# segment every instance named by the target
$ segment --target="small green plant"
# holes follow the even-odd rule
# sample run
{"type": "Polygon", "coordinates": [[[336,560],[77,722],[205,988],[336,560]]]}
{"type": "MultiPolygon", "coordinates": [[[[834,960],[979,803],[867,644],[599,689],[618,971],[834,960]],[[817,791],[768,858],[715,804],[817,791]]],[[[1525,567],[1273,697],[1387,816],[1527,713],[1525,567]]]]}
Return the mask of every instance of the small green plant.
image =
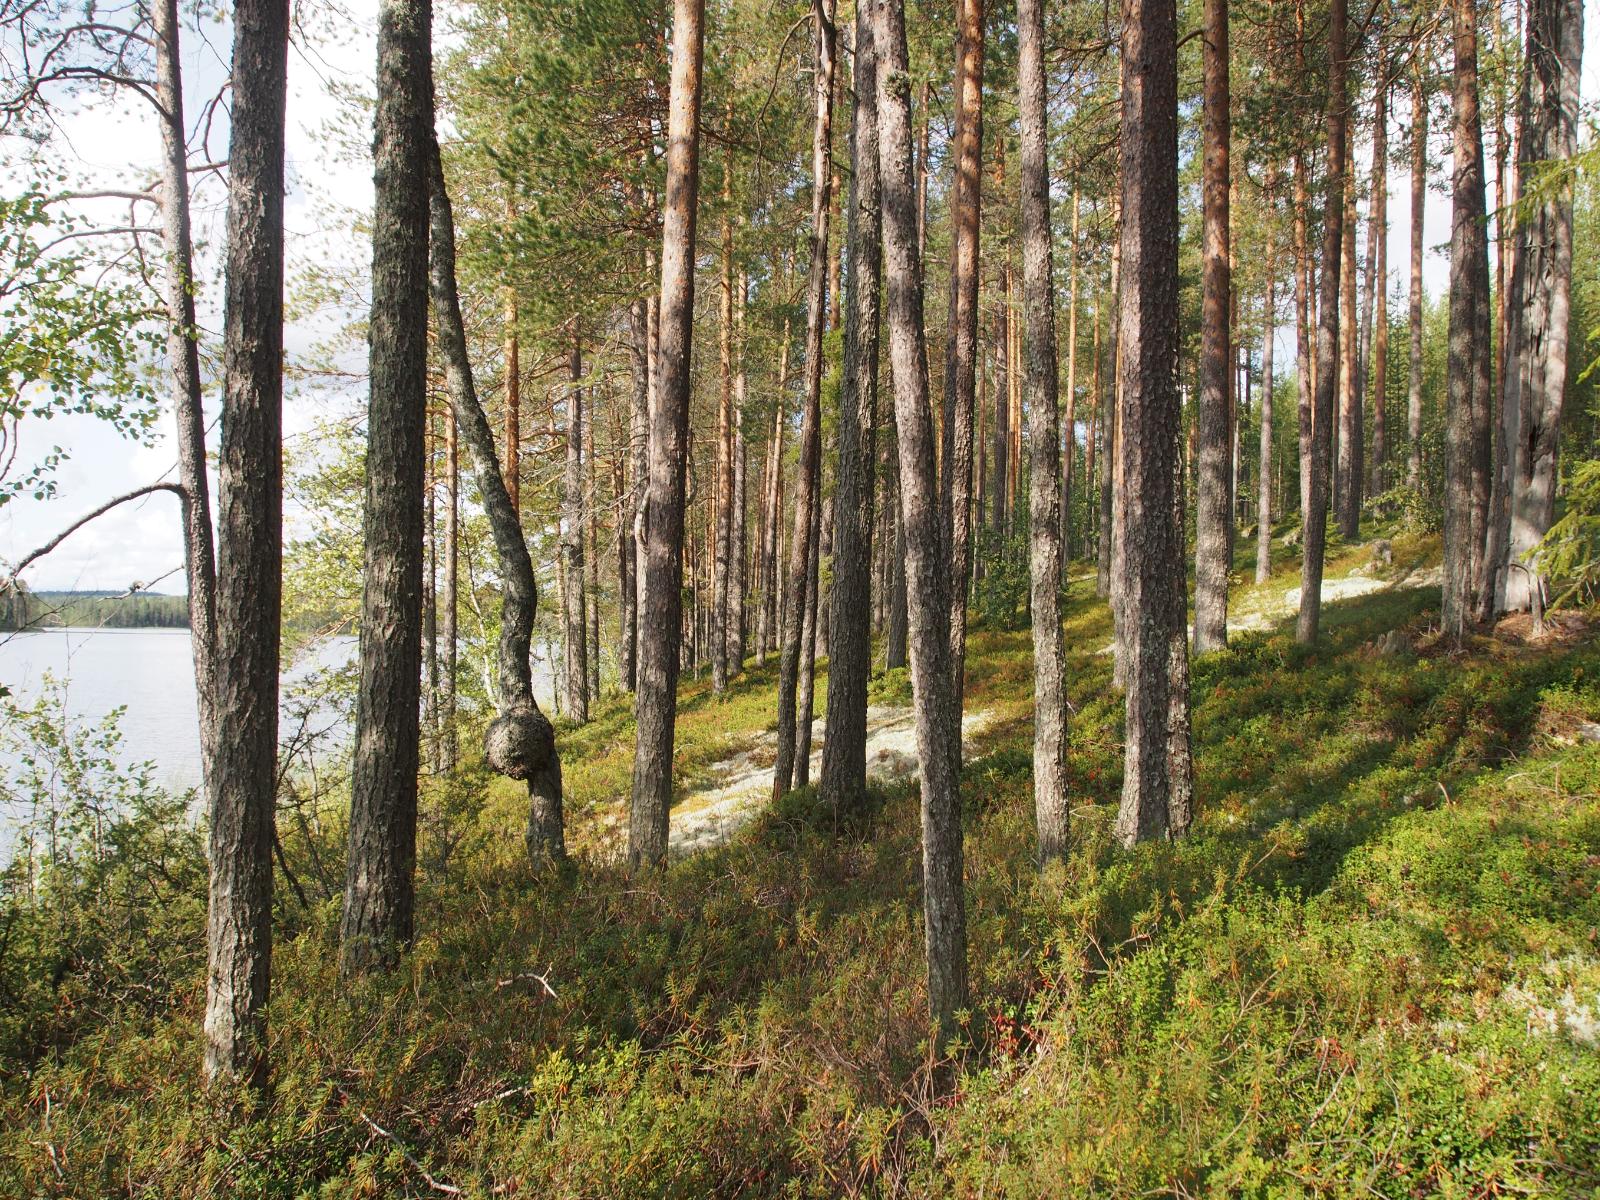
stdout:
{"type": "Polygon", "coordinates": [[[975,604],[984,628],[1007,631],[1020,629],[1025,622],[1026,606],[1030,586],[1029,549],[1025,532],[1004,535],[982,528],[978,534],[975,560],[975,604]]]}

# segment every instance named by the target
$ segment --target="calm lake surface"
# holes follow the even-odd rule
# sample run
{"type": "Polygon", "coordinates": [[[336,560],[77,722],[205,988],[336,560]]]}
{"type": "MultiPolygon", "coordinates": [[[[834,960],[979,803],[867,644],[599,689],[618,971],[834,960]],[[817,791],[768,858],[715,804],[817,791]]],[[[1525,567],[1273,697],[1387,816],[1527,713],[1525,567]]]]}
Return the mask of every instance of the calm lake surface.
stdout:
{"type": "MultiPolygon", "coordinates": [[[[119,707],[126,709],[118,723],[124,738],[123,751],[127,763],[153,762],[155,783],[178,790],[199,786],[201,775],[194,680],[188,630],[68,628],[0,635],[0,679],[19,704],[34,700],[46,686],[48,676],[63,691],[68,717],[79,724],[94,724],[119,707]]],[[[319,642],[285,680],[286,685],[311,670],[342,665],[354,657],[356,638],[338,637],[319,642]]]]}

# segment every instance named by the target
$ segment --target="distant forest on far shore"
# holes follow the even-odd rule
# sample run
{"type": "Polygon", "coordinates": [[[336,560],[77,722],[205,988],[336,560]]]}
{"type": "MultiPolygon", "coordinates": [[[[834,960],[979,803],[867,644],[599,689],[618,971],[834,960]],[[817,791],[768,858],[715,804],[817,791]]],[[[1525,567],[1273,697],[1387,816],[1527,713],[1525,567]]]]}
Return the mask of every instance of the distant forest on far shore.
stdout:
{"type": "Polygon", "coordinates": [[[121,628],[188,628],[187,596],[153,593],[128,593],[109,591],[63,591],[17,592],[8,590],[0,593],[0,631],[77,626],[121,628]]]}

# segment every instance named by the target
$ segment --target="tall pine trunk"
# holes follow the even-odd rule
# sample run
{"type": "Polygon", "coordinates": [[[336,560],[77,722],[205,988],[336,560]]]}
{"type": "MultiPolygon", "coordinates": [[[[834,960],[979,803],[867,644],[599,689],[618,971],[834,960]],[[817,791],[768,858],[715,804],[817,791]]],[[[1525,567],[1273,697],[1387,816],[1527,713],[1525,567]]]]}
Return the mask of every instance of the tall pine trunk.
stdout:
{"type": "MultiPolygon", "coordinates": [[[[1549,528],[1553,515],[1559,433],[1566,382],[1573,244],[1573,195],[1570,181],[1545,195],[1517,227],[1509,305],[1505,407],[1512,455],[1510,475],[1508,563],[1504,584],[1506,608],[1534,607],[1536,617],[1541,613],[1541,593],[1527,559],[1549,528]]],[[[1519,121],[1522,131],[1518,155],[1518,178],[1527,178],[1537,162],[1568,160],[1575,152],[1583,30],[1581,5],[1574,0],[1530,0],[1526,41],[1529,51],[1519,92],[1519,121]]]]}
{"type": "Polygon", "coordinates": [[[1294,204],[1293,231],[1295,264],[1297,407],[1297,455],[1303,542],[1305,519],[1310,510],[1311,461],[1313,454],[1313,420],[1316,373],[1312,348],[1313,327],[1311,289],[1312,274],[1307,216],[1309,195],[1305,157],[1297,152],[1294,167],[1294,204]]]}
{"type": "Polygon", "coordinates": [[[589,674],[587,645],[588,635],[584,533],[583,418],[584,396],[581,384],[582,363],[575,321],[573,339],[569,352],[569,385],[566,408],[565,469],[563,482],[561,528],[563,635],[567,715],[580,724],[588,720],[589,674]]]}
{"type": "Polygon", "coordinates": [[[832,0],[812,0],[817,55],[814,88],[815,111],[812,146],[812,228],[809,272],[806,353],[806,394],[801,427],[789,572],[791,604],[785,620],[781,647],[774,796],[780,797],[789,790],[796,776],[796,710],[806,650],[814,645],[814,610],[811,602],[815,536],[820,532],[821,421],[820,403],[828,262],[831,127],[835,36],[832,0]],[[807,613],[812,614],[812,631],[806,633],[807,613]]]}
{"type": "MultiPolygon", "coordinates": [[[[1019,112],[1021,143],[1021,194],[1027,387],[1030,403],[1030,573],[1034,663],[1035,720],[1033,766],[1038,861],[1064,860],[1068,847],[1068,802],[1066,782],[1067,705],[1060,605],[1064,535],[1059,437],[1052,252],[1049,212],[1048,132],[1043,0],[1018,0],[1019,112]]],[[[1069,419],[1066,450],[1070,460],[1073,436],[1069,419]]]]}
{"type": "Polygon", "coordinates": [[[428,163],[432,145],[431,7],[427,0],[391,0],[380,10],[375,128],[375,186],[363,579],[356,739],[352,768],[349,849],[341,938],[343,969],[348,972],[393,965],[414,934],[421,616],[423,452],[426,392],[428,251],[428,163]]]}
{"type": "Polygon", "coordinates": [[[1387,384],[1389,337],[1387,244],[1388,240],[1388,143],[1389,89],[1387,78],[1379,80],[1376,91],[1373,144],[1374,159],[1369,219],[1372,234],[1369,241],[1373,258],[1372,275],[1372,294],[1373,316],[1371,385],[1373,424],[1371,450],[1371,493],[1378,496],[1388,489],[1388,443],[1387,384]]]}
{"type": "Polygon", "coordinates": [[[215,1084],[241,1083],[263,1098],[267,1081],[266,1009],[271,967],[272,866],[277,739],[282,560],[281,463],[283,213],[288,7],[280,3],[242,0],[235,5],[224,315],[224,376],[218,498],[217,643],[214,716],[220,732],[207,784],[209,803],[209,871],[204,1070],[215,1084]]]}
{"type": "Polygon", "coordinates": [[[1340,328],[1340,259],[1342,246],[1347,139],[1346,50],[1347,0],[1331,0],[1327,34],[1328,82],[1325,123],[1327,154],[1320,306],[1316,347],[1316,382],[1311,417],[1312,430],[1303,542],[1300,603],[1296,631],[1296,640],[1305,645],[1315,641],[1319,631],[1332,454],[1335,391],[1339,368],[1337,353],[1340,328]]]}
{"type": "Polygon", "coordinates": [[[959,787],[960,749],[948,717],[952,706],[947,591],[951,579],[939,510],[923,316],[923,274],[917,235],[916,187],[913,176],[909,78],[903,0],[871,0],[874,42],[881,56],[877,82],[887,315],[899,454],[901,515],[905,536],[910,652],[921,799],[924,914],[929,1012],[944,1038],[956,1032],[955,1016],[968,1002],[962,842],[959,787]]]}
{"type": "Polygon", "coordinates": [[[1228,590],[1231,571],[1233,444],[1230,377],[1231,320],[1230,188],[1229,37],[1227,0],[1205,0],[1203,20],[1204,106],[1202,304],[1196,435],[1197,473],[1194,627],[1194,651],[1199,654],[1226,647],[1228,590]]]}
{"type": "Polygon", "coordinates": [[[694,293],[694,267],[699,158],[704,0],[674,0],[666,187],[664,207],[657,401],[650,414],[648,503],[636,705],[637,732],[629,833],[629,862],[635,868],[666,862],[681,630],[685,460],[687,451],[694,293]]]}
{"type": "Polygon", "coordinates": [[[714,498],[715,508],[713,561],[712,636],[711,656],[713,692],[720,694],[726,690],[729,674],[728,646],[730,625],[729,606],[738,600],[736,593],[730,599],[733,469],[732,453],[733,389],[734,243],[732,212],[732,153],[730,149],[725,160],[723,185],[722,258],[719,280],[719,319],[718,334],[719,390],[714,458],[714,498]]]}
{"type": "Polygon", "coordinates": [[[971,512],[978,343],[984,20],[983,0],[956,0],[955,128],[950,152],[955,172],[951,190],[951,261],[944,386],[940,489],[952,583],[947,594],[950,627],[949,664],[953,686],[949,713],[958,752],[964,678],[967,590],[971,573],[971,512]]]}
{"type": "Polygon", "coordinates": [[[1125,783],[1114,830],[1122,844],[1183,834],[1187,825],[1187,757],[1175,772],[1173,758],[1180,708],[1186,711],[1187,697],[1173,687],[1187,678],[1183,541],[1178,521],[1181,462],[1179,456],[1180,409],[1176,373],[1178,345],[1177,36],[1174,0],[1124,0],[1121,160],[1121,267],[1120,340],[1123,434],[1121,438],[1124,578],[1121,608],[1126,680],[1125,783]]]}
{"type": "Polygon", "coordinates": [[[1454,70],[1454,153],[1449,330],[1446,397],[1445,494],[1442,606],[1441,625],[1446,638],[1460,645],[1476,615],[1476,591],[1485,548],[1489,492],[1489,433],[1490,307],[1485,210],[1485,185],[1478,92],[1476,6],[1474,0],[1453,0],[1454,70]]]}
{"type": "Polygon", "coordinates": [[[877,56],[867,4],[859,3],[855,24],[851,174],[847,214],[849,252],[842,379],[837,422],[838,455],[835,485],[832,608],[826,734],[819,782],[822,800],[838,808],[859,804],[865,798],[867,685],[871,662],[869,594],[875,502],[879,298],[881,286],[881,199],[877,118],[877,56]]]}
{"type": "Polygon", "coordinates": [[[1409,366],[1407,416],[1408,445],[1406,483],[1408,488],[1415,490],[1421,487],[1422,401],[1423,369],[1423,270],[1427,173],[1428,100],[1422,67],[1413,70],[1410,183],[1409,293],[1408,300],[1409,366]]]}
{"type": "Polygon", "coordinates": [[[747,393],[745,349],[745,330],[748,295],[748,272],[741,267],[735,299],[736,332],[732,448],[733,453],[730,540],[730,591],[726,654],[730,675],[742,673],[747,646],[747,456],[745,425],[747,393]]]}
{"type": "MultiPolygon", "coordinates": [[[[1342,537],[1352,542],[1358,539],[1363,479],[1363,397],[1360,388],[1360,330],[1357,321],[1357,276],[1356,243],[1357,222],[1356,185],[1353,177],[1344,191],[1339,301],[1340,319],[1337,447],[1334,454],[1335,469],[1334,509],[1342,537]]],[[[1346,163],[1352,163],[1353,130],[1348,118],[1345,125],[1346,163]]]]}
{"type": "Polygon", "coordinates": [[[1259,474],[1257,504],[1257,548],[1255,580],[1258,584],[1265,582],[1271,574],[1271,553],[1275,422],[1274,405],[1274,348],[1277,312],[1276,274],[1277,264],[1275,214],[1271,189],[1265,193],[1266,238],[1265,261],[1266,289],[1264,299],[1263,320],[1259,447],[1259,474]]]}
{"type": "Polygon", "coordinates": [[[457,623],[460,529],[460,478],[458,425],[453,411],[448,411],[444,418],[445,440],[446,506],[444,521],[441,584],[437,600],[439,612],[438,636],[442,649],[440,670],[441,680],[438,719],[440,734],[440,770],[446,775],[455,771],[458,759],[458,739],[456,727],[457,699],[456,679],[458,666],[457,623]]]}
{"type": "MultiPolygon", "coordinates": [[[[1058,561],[1062,571],[1063,586],[1072,547],[1072,499],[1076,449],[1077,353],[1080,211],[1080,195],[1075,187],[1072,202],[1068,304],[1067,309],[1067,379],[1065,411],[1058,420],[1054,436],[1063,442],[1056,463],[1061,479],[1057,500],[1059,527],[1058,561]]],[[[1093,450],[1087,449],[1086,483],[1092,475],[1093,450]]],[[[1024,236],[1024,303],[1026,307],[1026,230],[1024,236]]],[[[1032,520],[1032,502],[1030,497],[1030,525],[1032,520]]],[[[1029,472],[1036,470],[1035,458],[1029,472]]],[[[1030,392],[1037,395],[1030,381],[1030,392]]],[[[1052,286],[1051,303],[1055,299],[1052,286]]],[[[1019,56],[1021,32],[1019,28],[1019,56]]],[[[1047,211],[1045,225],[1049,225],[1047,211]]],[[[1022,85],[1019,78],[1019,96],[1022,85]]]]}

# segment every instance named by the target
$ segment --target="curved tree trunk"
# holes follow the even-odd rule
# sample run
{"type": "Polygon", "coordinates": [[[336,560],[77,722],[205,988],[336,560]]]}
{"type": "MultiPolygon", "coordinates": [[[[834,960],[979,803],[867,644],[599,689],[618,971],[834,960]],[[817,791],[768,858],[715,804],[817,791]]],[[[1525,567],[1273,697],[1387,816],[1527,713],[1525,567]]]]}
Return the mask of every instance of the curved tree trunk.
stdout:
{"type": "Polygon", "coordinates": [[[436,145],[432,148],[429,172],[430,229],[429,285],[455,425],[471,457],[501,572],[503,593],[497,671],[499,718],[490,727],[485,740],[491,766],[505,775],[527,781],[531,799],[527,846],[535,863],[564,857],[561,775],[551,727],[533,699],[530,646],[538,600],[537,587],[520,520],[496,454],[493,431],[477,396],[468,355],[456,284],[454,222],[436,145]]]}
{"type": "Polygon", "coordinates": [[[181,76],[180,27],[176,0],[157,0],[153,7],[156,60],[156,96],[161,112],[160,126],[162,139],[161,206],[165,270],[163,280],[168,317],[167,350],[176,425],[189,617],[203,778],[210,779],[218,736],[215,709],[216,665],[216,574],[206,460],[204,411],[192,274],[192,248],[186,138],[181,76]]]}

